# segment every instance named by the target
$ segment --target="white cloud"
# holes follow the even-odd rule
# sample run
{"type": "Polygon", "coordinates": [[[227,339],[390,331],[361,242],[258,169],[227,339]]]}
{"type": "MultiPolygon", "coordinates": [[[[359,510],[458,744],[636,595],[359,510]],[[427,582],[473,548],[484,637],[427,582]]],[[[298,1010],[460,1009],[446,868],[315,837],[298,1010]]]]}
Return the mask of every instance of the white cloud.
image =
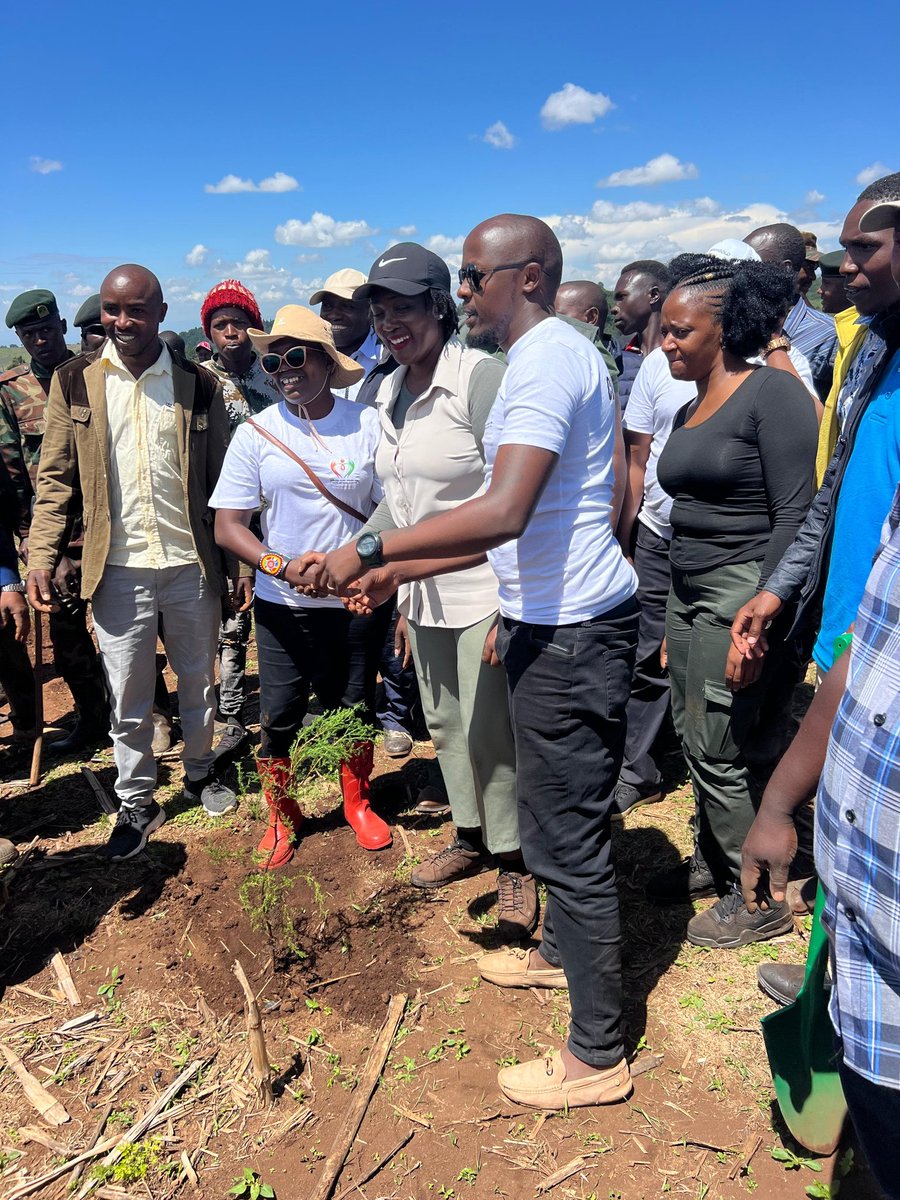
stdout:
{"type": "Polygon", "coordinates": [[[197,243],[185,256],[185,262],[188,266],[195,267],[203,266],[210,249],[201,243],[197,243]]]}
{"type": "Polygon", "coordinates": [[[809,206],[814,206],[822,203],[826,199],[826,195],[815,189],[811,189],[805,194],[804,203],[809,206]]]}
{"type": "Polygon", "coordinates": [[[413,237],[417,232],[417,227],[414,225],[405,225],[397,228],[395,232],[399,236],[406,238],[413,237]]]}
{"type": "Polygon", "coordinates": [[[566,83],[560,91],[552,93],[545,102],[540,113],[543,126],[549,130],[557,130],[571,124],[590,124],[607,114],[614,106],[610,98],[602,93],[591,93],[579,86],[572,83],[566,83]]]}
{"type": "Polygon", "coordinates": [[[508,150],[513,148],[517,142],[516,138],[507,127],[504,122],[498,120],[488,127],[482,138],[483,141],[494,148],[508,150]]]}
{"type": "Polygon", "coordinates": [[[258,184],[250,179],[245,179],[233,174],[226,174],[217,184],[204,184],[204,192],[211,194],[233,194],[245,192],[256,192],[281,193],[300,190],[300,185],[295,178],[281,171],[277,171],[271,176],[264,178],[258,184]]]}
{"type": "Polygon", "coordinates": [[[683,163],[673,155],[665,153],[649,160],[642,166],[618,170],[598,182],[597,186],[607,188],[627,186],[654,186],[662,183],[697,178],[699,173],[694,163],[683,163]]]}
{"type": "Polygon", "coordinates": [[[865,187],[879,179],[892,173],[892,169],[880,161],[877,161],[869,166],[862,169],[855,178],[855,182],[861,186],[865,187]]]}
{"type": "Polygon", "coordinates": [[[377,232],[363,220],[337,221],[332,217],[324,213],[315,211],[308,222],[292,219],[277,227],[275,231],[275,240],[281,244],[307,246],[317,248],[324,248],[337,245],[345,245],[359,238],[371,236],[377,232]]]}
{"type": "MultiPolygon", "coordinates": [[[[604,200],[596,202],[586,214],[558,214],[543,217],[561,239],[564,255],[564,279],[585,278],[601,279],[611,287],[626,263],[643,258],[654,258],[666,261],[681,251],[701,252],[725,237],[742,237],[759,226],[785,220],[786,214],[780,207],[764,202],[753,202],[739,209],[726,210],[711,197],[701,197],[670,205],[639,202],[617,205],[604,200]]],[[[816,220],[808,224],[824,248],[836,244],[841,222],[825,222],[816,220]]]]}
{"type": "Polygon", "coordinates": [[[89,296],[94,294],[95,290],[92,286],[85,284],[78,284],[69,289],[69,295],[80,298],[89,296]]]}
{"type": "Polygon", "coordinates": [[[36,156],[31,156],[30,161],[30,171],[44,175],[63,170],[63,163],[57,160],[52,160],[36,156]]]}

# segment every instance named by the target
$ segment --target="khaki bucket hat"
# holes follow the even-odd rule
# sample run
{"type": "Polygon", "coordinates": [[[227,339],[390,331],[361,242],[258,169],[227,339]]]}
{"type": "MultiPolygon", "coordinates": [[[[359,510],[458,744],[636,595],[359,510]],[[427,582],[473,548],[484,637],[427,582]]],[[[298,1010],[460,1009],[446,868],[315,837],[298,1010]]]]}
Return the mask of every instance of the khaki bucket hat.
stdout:
{"type": "Polygon", "coordinates": [[[345,388],[362,379],[365,373],[364,368],[336,349],[330,324],[324,321],[309,309],[299,305],[285,305],[277,311],[270,334],[258,329],[249,329],[248,333],[255,350],[261,355],[268,352],[273,343],[281,339],[288,338],[320,346],[336,364],[331,378],[332,385],[337,388],[345,388]]]}

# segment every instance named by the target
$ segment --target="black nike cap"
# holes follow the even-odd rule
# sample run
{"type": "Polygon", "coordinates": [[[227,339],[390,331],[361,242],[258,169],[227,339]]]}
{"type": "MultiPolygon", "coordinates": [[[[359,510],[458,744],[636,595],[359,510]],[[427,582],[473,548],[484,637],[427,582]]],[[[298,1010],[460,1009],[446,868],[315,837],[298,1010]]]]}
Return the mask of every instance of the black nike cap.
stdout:
{"type": "Polygon", "coordinates": [[[378,288],[408,296],[418,295],[432,288],[451,293],[451,278],[448,266],[437,254],[416,243],[403,242],[398,244],[383,252],[370,268],[367,282],[354,290],[353,300],[368,300],[373,290],[378,288]]]}

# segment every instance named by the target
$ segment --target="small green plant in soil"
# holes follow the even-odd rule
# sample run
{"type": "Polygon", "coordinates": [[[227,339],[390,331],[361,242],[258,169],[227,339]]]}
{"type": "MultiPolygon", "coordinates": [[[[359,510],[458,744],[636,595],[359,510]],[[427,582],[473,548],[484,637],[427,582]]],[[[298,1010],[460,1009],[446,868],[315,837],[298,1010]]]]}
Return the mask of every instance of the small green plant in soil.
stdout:
{"type": "Polygon", "coordinates": [[[233,1185],[228,1191],[227,1195],[235,1197],[239,1200],[274,1200],[275,1192],[271,1186],[263,1182],[258,1173],[250,1168],[244,1168],[241,1175],[233,1178],[233,1185]]]}
{"type": "Polygon", "coordinates": [[[98,987],[98,996],[105,999],[108,1006],[112,1006],[115,1002],[115,997],[116,991],[123,981],[123,976],[118,967],[114,965],[109,979],[98,987]]]}
{"type": "Polygon", "coordinates": [[[159,1157],[164,1143],[159,1139],[148,1139],[134,1143],[126,1143],[122,1148],[121,1154],[117,1162],[109,1165],[97,1164],[91,1171],[92,1177],[102,1183],[113,1182],[125,1185],[130,1185],[145,1180],[150,1172],[159,1165],[159,1157]]]}
{"type": "Polygon", "coordinates": [[[820,1163],[813,1159],[798,1155],[789,1149],[782,1147],[776,1147],[771,1150],[771,1157],[774,1161],[782,1163],[786,1171],[799,1170],[804,1167],[815,1172],[820,1172],[822,1168],[820,1163]]]}
{"type": "Polygon", "coordinates": [[[336,776],[342,762],[352,757],[358,743],[373,740],[377,731],[361,717],[361,706],[355,708],[329,711],[302,728],[291,748],[290,756],[295,792],[313,779],[336,776]]]}

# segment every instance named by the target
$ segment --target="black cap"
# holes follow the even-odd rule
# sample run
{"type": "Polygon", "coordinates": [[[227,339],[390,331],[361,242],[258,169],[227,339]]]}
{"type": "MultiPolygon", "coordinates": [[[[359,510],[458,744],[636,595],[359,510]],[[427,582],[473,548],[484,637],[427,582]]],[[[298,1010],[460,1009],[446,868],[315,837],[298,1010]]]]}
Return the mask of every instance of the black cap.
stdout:
{"type": "Polygon", "coordinates": [[[100,293],[88,297],[79,308],[74,318],[74,325],[79,328],[89,325],[99,324],[101,319],[101,312],[100,293]]]}
{"type": "Polygon", "coordinates": [[[451,293],[451,278],[449,269],[443,259],[419,244],[406,242],[398,244],[383,252],[371,267],[367,282],[354,290],[353,300],[368,300],[374,288],[380,288],[406,296],[419,295],[431,288],[451,293]]]}
{"type": "Polygon", "coordinates": [[[32,289],[21,294],[14,298],[10,305],[5,318],[7,327],[12,328],[18,325],[25,325],[37,323],[51,316],[59,316],[59,311],[56,299],[52,292],[44,289],[32,289]]]}
{"type": "Polygon", "coordinates": [[[818,264],[823,276],[836,276],[840,274],[840,267],[844,257],[844,250],[839,250],[830,253],[822,254],[818,264]]]}

